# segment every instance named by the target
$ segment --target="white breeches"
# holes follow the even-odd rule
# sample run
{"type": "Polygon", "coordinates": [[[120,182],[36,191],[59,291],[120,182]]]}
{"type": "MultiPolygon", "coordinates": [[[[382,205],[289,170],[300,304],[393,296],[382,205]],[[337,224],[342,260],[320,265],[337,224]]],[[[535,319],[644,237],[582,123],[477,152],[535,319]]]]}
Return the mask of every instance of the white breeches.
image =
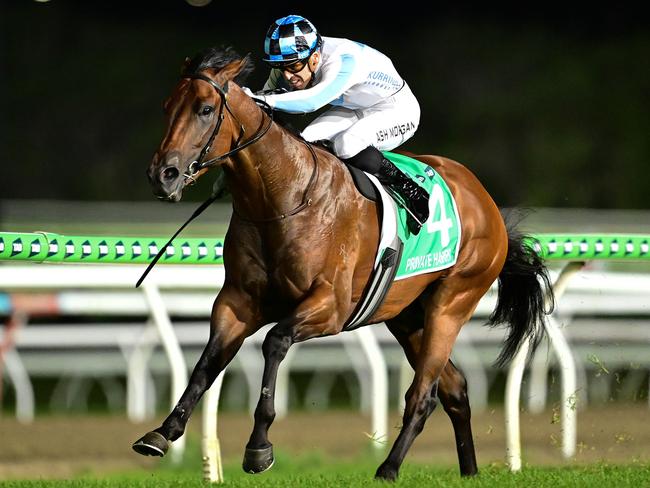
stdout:
{"type": "Polygon", "coordinates": [[[363,109],[353,109],[342,107],[335,107],[318,116],[301,134],[307,141],[328,140],[332,141],[335,154],[343,159],[350,158],[369,146],[373,146],[379,150],[386,151],[394,149],[413,136],[418,127],[420,119],[420,105],[406,83],[401,90],[391,97],[371,107],[363,109]]]}

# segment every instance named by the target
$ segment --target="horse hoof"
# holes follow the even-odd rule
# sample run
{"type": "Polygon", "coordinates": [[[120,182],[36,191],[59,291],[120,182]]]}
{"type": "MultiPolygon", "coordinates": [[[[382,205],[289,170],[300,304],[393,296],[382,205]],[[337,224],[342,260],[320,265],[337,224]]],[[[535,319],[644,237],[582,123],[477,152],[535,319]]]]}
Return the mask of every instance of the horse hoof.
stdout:
{"type": "Polygon", "coordinates": [[[254,449],[246,448],[242,466],[244,471],[248,473],[255,474],[263,472],[271,468],[274,464],[273,447],[269,446],[270,447],[259,449],[254,449]]]}
{"type": "Polygon", "coordinates": [[[392,482],[396,481],[398,474],[397,470],[386,465],[382,464],[377,470],[375,475],[375,479],[392,482]]]}
{"type": "Polygon", "coordinates": [[[149,456],[164,456],[169,447],[169,443],[167,439],[158,432],[153,431],[146,434],[135,442],[132,445],[133,450],[142,455],[149,456]]]}

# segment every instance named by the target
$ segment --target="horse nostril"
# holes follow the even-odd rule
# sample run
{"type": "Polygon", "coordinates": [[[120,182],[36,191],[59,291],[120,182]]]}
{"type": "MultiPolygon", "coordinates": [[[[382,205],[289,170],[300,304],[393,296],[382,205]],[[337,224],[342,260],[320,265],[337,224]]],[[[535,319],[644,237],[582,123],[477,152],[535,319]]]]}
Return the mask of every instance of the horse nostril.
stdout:
{"type": "Polygon", "coordinates": [[[171,182],[177,179],[180,175],[179,170],[175,167],[171,166],[164,168],[161,173],[163,181],[167,182],[171,182]]]}

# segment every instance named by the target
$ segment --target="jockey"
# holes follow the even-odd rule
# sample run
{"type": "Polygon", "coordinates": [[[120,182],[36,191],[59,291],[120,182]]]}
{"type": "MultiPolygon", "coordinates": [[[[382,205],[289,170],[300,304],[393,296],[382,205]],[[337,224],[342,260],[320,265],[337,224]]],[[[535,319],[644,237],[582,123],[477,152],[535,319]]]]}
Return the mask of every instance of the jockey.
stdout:
{"type": "Polygon", "coordinates": [[[410,217],[407,222],[412,233],[417,234],[428,218],[428,193],[402,172],[380,152],[394,149],[413,136],[419,124],[420,114],[419,104],[409,87],[397,72],[389,58],[371,47],[345,39],[320,36],[312,23],[299,15],[290,15],[274,21],[266,34],[263,59],[272,69],[262,93],[252,96],[263,100],[276,110],[297,114],[313,112],[328,104],[332,106],[304,129],[301,136],[309,142],[328,140],[334,153],[346,163],[374,175],[392,191],[398,193],[407,205],[410,217]]]}

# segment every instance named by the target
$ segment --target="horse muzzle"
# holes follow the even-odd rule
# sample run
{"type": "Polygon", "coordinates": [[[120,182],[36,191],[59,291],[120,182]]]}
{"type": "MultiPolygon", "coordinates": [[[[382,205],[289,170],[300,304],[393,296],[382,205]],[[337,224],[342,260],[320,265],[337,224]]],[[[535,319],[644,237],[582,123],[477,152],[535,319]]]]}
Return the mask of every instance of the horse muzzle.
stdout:
{"type": "Polygon", "coordinates": [[[168,201],[177,202],[181,200],[183,189],[185,185],[185,178],[179,167],[179,160],[178,156],[174,156],[163,159],[162,164],[158,164],[154,161],[147,172],[148,178],[154,194],[158,199],[168,201]]]}

